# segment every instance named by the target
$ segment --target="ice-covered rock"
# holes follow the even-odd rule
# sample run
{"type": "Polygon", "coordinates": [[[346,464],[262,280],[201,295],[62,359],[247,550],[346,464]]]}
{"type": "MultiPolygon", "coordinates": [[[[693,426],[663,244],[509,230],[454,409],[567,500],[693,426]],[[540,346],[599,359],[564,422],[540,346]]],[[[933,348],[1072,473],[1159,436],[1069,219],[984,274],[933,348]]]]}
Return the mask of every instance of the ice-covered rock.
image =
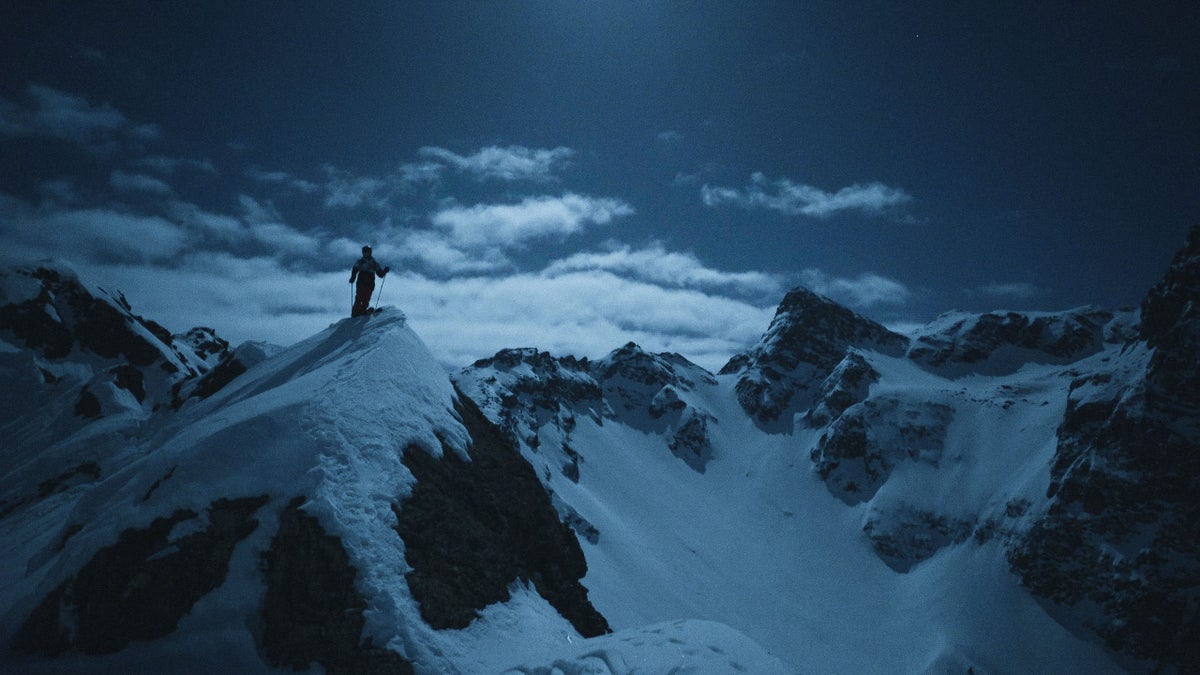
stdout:
{"type": "Polygon", "coordinates": [[[606,419],[669,438],[669,449],[699,472],[709,458],[708,425],[715,422],[715,417],[685,400],[699,387],[712,388],[717,383],[711,374],[676,353],[651,354],[632,342],[593,362],[568,356],[559,358],[535,349],[510,349],[479,361],[455,375],[456,381],[513,439],[533,451],[556,454],[563,475],[578,481],[581,462],[587,461],[572,447],[571,436],[579,414],[601,423],[606,419]]]}
{"type": "Polygon", "coordinates": [[[797,287],[786,295],[762,340],[750,350],[734,357],[722,368],[721,374],[737,374],[737,397],[746,412],[766,425],[781,419],[789,431],[791,419],[785,412],[802,412],[816,403],[820,385],[833,371],[851,347],[888,353],[902,353],[908,345],[908,338],[888,330],[881,325],[807,289],[797,287]]]}
{"type": "Polygon", "coordinates": [[[1085,307],[1062,312],[991,312],[980,314],[953,312],[944,314],[917,333],[908,353],[909,358],[949,376],[976,373],[999,375],[1015,372],[1026,363],[1070,363],[1099,352],[1106,344],[1126,342],[1134,337],[1137,314],[1131,310],[1115,312],[1093,307],[1085,307]]]}
{"type": "Polygon", "coordinates": [[[906,461],[920,462],[936,467],[942,459],[947,428],[953,417],[953,410],[944,404],[887,397],[870,398],[846,410],[820,438],[811,452],[811,458],[815,468],[833,493],[848,504],[869,501],[897,464],[906,461]]]}

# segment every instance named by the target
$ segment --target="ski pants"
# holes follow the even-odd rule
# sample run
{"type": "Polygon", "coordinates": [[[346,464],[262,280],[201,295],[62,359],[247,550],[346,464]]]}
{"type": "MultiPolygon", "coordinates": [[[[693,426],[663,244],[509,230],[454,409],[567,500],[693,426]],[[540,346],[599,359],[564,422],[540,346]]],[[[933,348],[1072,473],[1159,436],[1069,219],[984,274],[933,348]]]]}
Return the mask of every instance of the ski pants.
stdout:
{"type": "Polygon", "coordinates": [[[354,317],[360,316],[366,313],[370,304],[374,289],[374,284],[366,285],[361,283],[356,285],[356,292],[354,301],[352,307],[351,316],[354,317]]]}

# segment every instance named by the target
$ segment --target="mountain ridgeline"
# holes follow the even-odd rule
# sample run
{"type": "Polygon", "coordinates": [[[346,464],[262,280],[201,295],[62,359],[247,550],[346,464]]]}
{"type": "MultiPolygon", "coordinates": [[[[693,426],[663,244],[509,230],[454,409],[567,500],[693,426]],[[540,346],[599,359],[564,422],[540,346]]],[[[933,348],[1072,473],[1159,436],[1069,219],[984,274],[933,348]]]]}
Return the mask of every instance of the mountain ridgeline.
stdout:
{"type": "Polygon", "coordinates": [[[244,672],[321,667],[330,672],[590,672],[601,661],[610,672],[632,672],[638,663],[699,667],[706,672],[1022,671],[1193,671],[1200,664],[1200,231],[1197,226],[1138,309],[946,314],[906,337],[804,288],[788,292],[760,341],[713,375],[678,354],[651,354],[632,342],[596,360],[509,348],[447,377],[397,310],[341,321],[288,349],[250,342],[234,349],[207,328],[175,335],[59,264],[0,272],[0,432],[0,665],[23,672],[101,672],[147,666],[183,671],[220,651],[223,669],[244,672]]]}

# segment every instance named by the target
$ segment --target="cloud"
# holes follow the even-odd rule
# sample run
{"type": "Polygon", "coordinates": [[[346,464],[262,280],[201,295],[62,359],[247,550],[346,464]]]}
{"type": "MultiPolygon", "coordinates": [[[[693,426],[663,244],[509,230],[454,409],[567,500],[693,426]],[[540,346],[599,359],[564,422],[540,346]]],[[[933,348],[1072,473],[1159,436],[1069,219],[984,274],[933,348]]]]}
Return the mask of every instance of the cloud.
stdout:
{"type": "Polygon", "coordinates": [[[1047,291],[1031,283],[1021,282],[1010,282],[1008,283],[990,283],[976,287],[973,291],[992,297],[1001,297],[1025,300],[1030,299],[1047,291]]]}
{"type": "Polygon", "coordinates": [[[115,148],[118,140],[149,141],[159,138],[162,131],[154,124],[134,124],[123,114],[109,104],[93,105],[82,97],[39,84],[30,84],[25,91],[26,105],[0,98],[0,134],[10,136],[26,136],[50,138],[76,143],[98,152],[108,152],[115,148]]]}
{"type": "Polygon", "coordinates": [[[291,188],[304,193],[312,193],[321,190],[320,186],[310,181],[298,178],[284,171],[266,171],[251,167],[244,172],[246,177],[259,182],[279,185],[291,188]]]}
{"type": "Polygon", "coordinates": [[[551,263],[543,272],[549,276],[584,271],[604,271],[664,286],[678,288],[721,289],[759,295],[780,295],[782,282],[775,276],[759,272],[725,272],[707,267],[692,254],[667,251],[661,243],[656,242],[645,248],[635,250],[627,245],[612,244],[610,250],[602,252],[581,252],[551,263]]]}
{"type": "MultiPolygon", "coordinates": [[[[769,324],[774,308],[690,289],[669,288],[599,270],[564,273],[523,272],[500,277],[478,276],[439,280],[411,272],[393,272],[382,292],[382,304],[400,306],[413,327],[447,369],[456,369],[508,347],[533,346],[560,354],[599,357],[631,340],[649,350],[678,352],[714,373],[734,354],[758,340],[769,324]]],[[[80,272],[106,287],[124,292],[137,312],[180,332],[196,324],[209,325],[235,344],[251,338],[286,345],[315,333],[348,314],[350,301],[344,271],[295,271],[274,257],[242,257],[230,253],[209,251],[184,254],[167,266],[114,263],[79,265],[80,272]]]]}
{"type": "Polygon", "coordinates": [[[732,204],[746,208],[761,208],[778,211],[786,215],[795,216],[801,215],[820,218],[827,217],[840,211],[855,210],[870,213],[877,213],[912,201],[912,197],[903,190],[875,182],[865,185],[856,184],[831,193],[809,185],[797,184],[785,178],[771,182],[761,173],[754,173],[751,178],[751,185],[741,189],[703,185],[701,191],[703,203],[710,207],[732,204]]]}
{"type": "Polygon", "coordinates": [[[167,175],[174,174],[179,168],[187,168],[214,175],[219,173],[215,166],[209,159],[176,158],[159,155],[152,155],[139,159],[138,163],[162,174],[167,175]]]}
{"type": "Polygon", "coordinates": [[[565,237],[579,232],[591,224],[605,225],[618,217],[632,214],[635,209],[621,200],[609,198],[595,198],[567,192],[560,197],[529,197],[516,204],[482,204],[470,207],[450,205],[433,214],[431,221],[436,227],[448,233],[454,245],[458,247],[475,248],[497,247],[506,248],[519,248],[529,240],[550,237],[565,237]]]}
{"type": "Polygon", "coordinates": [[[324,188],[325,193],[324,206],[329,207],[341,207],[352,208],[364,205],[380,208],[386,208],[388,200],[396,188],[395,182],[383,177],[357,176],[326,164],[324,168],[327,178],[324,188]]]}
{"type": "Polygon", "coordinates": [[[201,251],[182,255],[169,265],[92,264],[76,265],[79,271],[103,286],[123,292],[138,313],[161,323],[177,333],[196,325],[212,326],[221,335],[235,344],[248,340],[258,340],[287,345],[322,330],[330,323],[348,313],[346,274],[340,272],[298,272],[272,256],[248,257],[225,252],[201,251]]]}
{"type": "Polygon", "coordinates": [[[565,168],[575,151],[565,147],[558,147],[551,149],[533,149],[522,146],[503,147],[491,146],[483,148],[471,155],[463,156],[441,147],[423,147],[417,152],[423,156],[433,158],[459,170],[472,174],[481,181],[490,179],[507,181],[528,180],[539,182],[551,182],[556,180],[555,172],[565,168]]]}
{"type": "Polygon", "coordinates": [[[868,308],[880,305],[905,305],[912,295],[910,290],[903,284],[895,280],[870,272],[863,273],[853,278],[834,277],[818,269],[806,269],[801,274],[802,283],[815,292],[854,308],[868,308]]]}
{"type": "Polygon", "coordinates": [[[678,142],[683,140],[683,135],[677,131],[671,130],[665,130],[656,134],[656,138],[660,141],[667,143],[671,143],[678,142]]]}
{"type": "Polygon", "coordinates": [[[57,202],[63,204],[74,204],[81,201],[81,197],[76,188],[74,180],[69,178],[62,178],[43,182],[39,187],[39,192],[43,198],[50,202],[57,202]]]}
{"type": "Polygon", "coordinates": [[[531,346],[557,353],[597,358],[631,340],[652,351],[674,351],[715,372],[734,354],[758,340],[768,325],[775,309],[695,290],[663,287],[597,269],[562,274],[524,273],[495,278],[489,276],[438,281],[410,273],[397,280],[390,300],[403,306],[413,326],[444,364],[460,367],[507,347],[531,346]]]}
{"type": "Polygon", "coordinates": [[[271,201],[262,202],[246,194],[241,194],[238,198],[243,217],[248,223],[273,223],[283,221],[282,217],[271,201]]]}
{"type": "Polygon", "coordinates": [[[380,248],[377,257],[384,259],[394,258],[400,260],[406,259],[419,261],[432,271],[440,275],[476,274],[496,271],[511,267],[512,263],[499,249],[494,248],[468,252],[456,247],[449,241],[444,233],[425,230],[407,230],[399,236],[399,245],[391,247],[385,246],[380,248]]]}
{"type": "Polygon", "coordinates": [[[114,170],[110,175],[109,185],[119,192],[140,192],[164,196],[170,196],[174,194],[173,190],[168,184],[161,180],[144,174],[133,174],[118,170],[114,170]]]}
{"type": "Polygon", "coordinates": [[[14,257],[37,258],[62,258],[87,261],[136,263],[168,259],[182,251],[189,237],[184,229],[162,217],[141,215],[107,208],[67,209],[36,208],[6,195],[0,195],[0,231],[5,237],[7,253],[14,257]]]}
{"type": "Polygon", "coordinates": [[[195,204],[178,200],[172,200],[166,204],[167,216],[195,233],[207,243],[211,245],[214,241],[235,245],[244,242],[249,236],[249,230],[240,220],[232,216],[207,211],[195,204]]]}

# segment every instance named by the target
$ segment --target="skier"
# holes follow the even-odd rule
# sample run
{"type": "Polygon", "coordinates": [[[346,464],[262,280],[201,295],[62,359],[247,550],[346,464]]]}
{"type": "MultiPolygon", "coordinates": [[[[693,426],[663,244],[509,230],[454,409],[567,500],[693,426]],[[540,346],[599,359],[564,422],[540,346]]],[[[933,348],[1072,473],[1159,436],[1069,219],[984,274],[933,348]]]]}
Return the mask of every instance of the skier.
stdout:
{"type": "Polygon", "coordinates": [[[362,246],[362,257],[353,264],[349,282],[354,285],[357,277],[356,292],[352,307],[351,316],[355,317],[366,314],[374,291],[376,274],[381,278],[390,271],[390,267],[381,267],[378,262],[372,256],[372,250],[370,246],[362,246]]]}

